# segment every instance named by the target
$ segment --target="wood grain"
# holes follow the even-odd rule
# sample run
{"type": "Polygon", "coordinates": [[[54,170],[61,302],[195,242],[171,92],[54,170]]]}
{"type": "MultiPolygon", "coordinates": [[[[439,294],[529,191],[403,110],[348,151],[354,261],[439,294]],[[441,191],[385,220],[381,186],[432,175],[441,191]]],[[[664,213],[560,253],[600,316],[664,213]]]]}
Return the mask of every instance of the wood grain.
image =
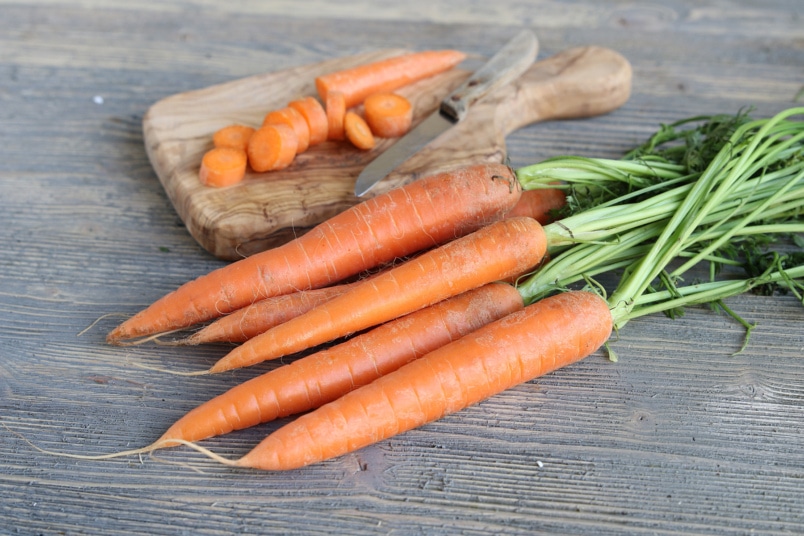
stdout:
{"type": "MultiPolygon", "coordinates": [[[[220,128],[235,123],[258,127],[266,113],[302,96],[314,96],[313,80],[320,75],[400,54],[405,51],[386,50],[258,75],[168,97],[151,106],[143,121],[145,146],[151,162],[172,203],[192,235],[206,249],[221,259],[235,260],[281,244],[362,200],[352,195],[356,178],[365,166],[397,141],[387,138],[368,151],[362,151],[345,142],[328,141],[301,153],[287,169],[265,173],[247,172],[244,181],[224,189],[202,186],[197,176],[202,155],[211,148],[211,135],[220,128]]],[[[618,52],[593,46],[572,48],[535,63],[523,76],[495,90],[472,106],[466,118],[405,162],[372,190],[369,197],[416,180],[420,176],[481,162],[503,162],[507,156],[504,138],[516,129],[538,121],[595,116],[615,110],[627,101],[631,90],[631,65],[618,52]]],[[[441,100],[469,76],[467,71],[456,69],[403,88],[398,92],[410,100],[414,110],[414,126],[436,110],[441,100]]]]}
{"type": "MultiPolygon", "coordinates": [[[[537,32],[543,59],[574,47],[601,46],[620,52],[634,68],[630,100],[613,113],[588,119],[547,121],[516,129],[504,141],[515,167],[563,154],[616,157],[664,123],[705,113],[731,113],[750,105],[758,118],[791,106],[802,88],[804,41],[799,0],[621,2],[615,1],[445,2],[267,2],[59,0],[0,2],[0,304],[0,421],[38,446],[82,455],[109,452],[150,442],[184,412],[230,386],[282,363],[215,377],[182,378],[137,368],[138,363],[194,371],[210,365],[229,348],[107,347],[102,339],[119,318],[109,317],[77,336],[105,313],[130,314],[189,279],[226,264],[203,249],[186,229],[147,158],[141,124],[149,107],[166,97],[253,76],[388,49],[458,48],[477,58],[489,56],[522,25],[537,32]]],[[[290,473],[268,474],[219,467],[189,449],[175,449],[150,457],[85,462],[45,455],[0,426],[0,534],[133,535],[331,534],[370,535],[697,534],[730,536],[800,534],[804,521],[804,334],[801,304],[791,296],[743,296],[728,301],[732,308],[757,326],[746,350],[735,356],[744,332],[728,317],[699,307],[680,318],[646,317],[627,324],[614,343],[621,361],[611,364],[601,353],[432,424],[330,462],[290,473]]],[[[280,422],[204,442],[219,454],[234,457],[244,453],[280,422]]]]}

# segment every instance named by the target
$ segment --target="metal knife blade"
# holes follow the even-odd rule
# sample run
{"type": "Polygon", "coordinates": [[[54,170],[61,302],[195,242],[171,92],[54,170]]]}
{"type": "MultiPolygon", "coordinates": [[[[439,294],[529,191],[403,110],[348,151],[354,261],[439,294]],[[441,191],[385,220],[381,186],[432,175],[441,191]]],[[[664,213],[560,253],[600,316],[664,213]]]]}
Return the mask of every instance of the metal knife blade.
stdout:
{"type": "Polygon", "coordinates": [[[428,117],[365,167],[358,177],[355,186],[355,195],[359,197],[369,192],[371,188],[409,158],[441,134],[462,120],[468,112],[470,106],[492,90],[517,78],[534,62],[538,51],[538,42],[533,32],[524,29],[499,50],[495,55],[441,102],[439,109],[428,117]]]}

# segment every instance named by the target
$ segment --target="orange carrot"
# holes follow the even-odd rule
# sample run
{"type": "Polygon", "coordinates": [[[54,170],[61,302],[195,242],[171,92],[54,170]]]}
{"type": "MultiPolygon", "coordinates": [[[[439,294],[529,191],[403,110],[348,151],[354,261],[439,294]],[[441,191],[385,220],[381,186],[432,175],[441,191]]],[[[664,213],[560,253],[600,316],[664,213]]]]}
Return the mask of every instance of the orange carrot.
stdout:
{"type": "Polygon", "coordinates": [[[543,225],[550,223],[554,218],[552,212],[565,206],[566,202],[566,196],[563,190],[557,188],[553,189],[536,189],[524,191],[520,199],[517,203],[505,217],[517,217],[524,216],[533,218],[543,225]]]}
{"type": "Polygon", "coordinates": [[[299,352],[390,320],[482,285],[520,274],[538,263],[546,251],[546,236],[541,225],[531,218],[513,218],[496,222],[420,255],[369,280],[363,281],[343,294],[301,315],[275,327],[235,348],[213,365],[209,372],[215,373],[247,366],[299,352]]]}
{"type": "Polygon", "coordinates": [[[179,344],[192,345],[221,342],[240,343],[248,340],[275,326],[294,318],[331,299],[346,292],[353,284],[341,285],[301,291],[268,298],[259,301],[221,317],[185,339],[176,342],[179,344]]]}
{"type": "Polygon", "coordinates": [[[241,149],[246,152],[249,140],[255,129],[247,125],[233,124],[220,129],[213,134],[213,145],[216,147],[231,147],[241,149]]]}
{"type": "Polygon", "coordinates": [[[295,100],[289,103],[289,107],[294,109],[302,115],[307,124],[309,132],[309,146],[313,146],[321,143],[327,140],[329,127],[327,119],[327,114],[319,101],[313,97],[309,96],[302,99],[295,100]]]}
{"type": "Polygon", "coordinates": [[[232,185],[242,181],[245,176],[246,168],[248,160],[246,153],[240,149],[229,147],[216,147],[204,153],[199,172],[199,179],[205,185],[215,187],[222,187],[232,185]]]}
{"type": "Polygon", "coordinates": [[[455,67],[466,57],[464,53],[454,50],[436,50],[410,53],[320,76],[315,79],[316,88],[322,100],[326,103],[329,92],[340,91],[344,93],[347,109],[362,103],[366,97],[374,93],[392,91],[419,80],[430,77],[455,67]]]}
{"type": "Polygon", "coordinates": [[[356,147],[363,150],[368,150],[374,147],[375,143],[375,139],[373,134],[365,120],[354,111],[347,111],[344,117],[344,130],[346,138],[356,147]]]}
{"type": "Polygon", "coordinates": [[[258,129],[251,137],[248,148],[248,161],[254,171],[261,172],[282,169],[290,165],[295,157],[298,146],[298,138],[294,130],[286,124],[268,124],[258,129]]]}
{"type": "Polygon", "coordinates": [[[240,384],[192,410],[176,422],[155,443],[155,445],[168,443],[172,438],[193,442],[316,408],[380,377],[423,355],[507,314],[522,309],[523,299],[515,288],[506,284],[492,283],[389,322],[340,344],[295,361],[240,384]]]}
{"type": "Polygon", "coordinates": [[[468,233],[499,218],[515,204],[521,193],[519,182],[510,168],[500,164],[481,164],[429,176],[360,203],[324,222],[300,237],[279,247],[243,259],[186,283],[114,329],[106,338],[110,343],[152,335],[186,327],[215,318],[265,298],[304,289],[328,286],[369,269],[468,233]]]}
{"type": "Polygon", "coordinates": [[[315,410],[276,430],[251,451],[235,462],[236,466],[273,470],[289,470],[325,460],[348,453],[453,413],[510,388],[575,362],[591,354],[603,345],[611,334],[612,318],[607,303],[591,292],[577,291],[552,296],[489,324],[315,410]]]}
{"type": "Polygon", "coordinates": [[[297,140],[297,146],[295,154],[300,154],[308,149],[310,142],[310,132],[309,127],[304,117],[294,108],[288,106],[284,108],[272,111],[266,114],[263,122],[263,126],[274,124],[283,124],[292,128],[296,134],[297,140]]]}
{"type": "Polygon", "coordinates": [[[372,132],[377,136],[384,138],[394,138],[402,136],[409,130],[412,122],[412,107],[410,101],[401,95],[390,93],[375,93],[366,98],[364,104],[364,112],[366,121],[372,132]]]}
{"type": "Polygon", "coordinates": [[[345,98],[344,94],[339,91],[328,91],[325,103],[328,122],[328,139],[341,141],[345,139],[344,124],[344,118],[346,113],[345,98]]]}

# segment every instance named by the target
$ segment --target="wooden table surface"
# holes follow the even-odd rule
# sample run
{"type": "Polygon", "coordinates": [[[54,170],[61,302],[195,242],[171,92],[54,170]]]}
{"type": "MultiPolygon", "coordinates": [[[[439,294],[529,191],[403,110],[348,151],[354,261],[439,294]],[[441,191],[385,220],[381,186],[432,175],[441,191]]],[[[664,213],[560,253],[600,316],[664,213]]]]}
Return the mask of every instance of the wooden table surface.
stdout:
{"type": "MultiPolygon", "coordinates": [[[[610,363],[602,353],[444,419],[352,454],[300,470],[277,474],[226,468],[185,447],[152,457],[132,457],[86,462],[39,453],[22,436],[40,448],[76,454],[99,454],[148,444],[182,413],[236,383],[276,365],[205,378],[182,378],[137,367],[141,364],[192,369],[211,364],[227,348],[109,347],[103,336],[120,318],[105,318],[84,333],[80,333],[105,313],[130,314],[183,282],[224,264],[198,246],[183,227],[151,168],[143,146],[141,123],[148,106],[168,95],[260,73],[383,48],[458,48],[476,55],[489,55],[521,26],[532,28],[540,38],[540,59],[577,45],[604,45],[628,57],[634,68],[633,97],[616,113],[592,119],[531,125],[508,136],[511,162],[517,167],[559,154],[616,157],[664,123],[699,114],[732,113],[751,105],[755,116],[767,116],[800,102],[804,78],[804,10],[800,0],[635,2],[582,0],[506,1],[309,2],[125,1],[0,1],[0,380],[0,534],[37,534],[534,534],[787,534],[804,532],[804,312],[795,298],[745,295],[729,300],[732,309],[758,325],[745,352],[735,356],[744,332],[731,318],[705,309],[690,309],[683,318],[648,317],[628,324],[615,340],[620,362],[610,363]]],[[[228,458],[240,456],[280,422],[204,442],[228,458]]]]}

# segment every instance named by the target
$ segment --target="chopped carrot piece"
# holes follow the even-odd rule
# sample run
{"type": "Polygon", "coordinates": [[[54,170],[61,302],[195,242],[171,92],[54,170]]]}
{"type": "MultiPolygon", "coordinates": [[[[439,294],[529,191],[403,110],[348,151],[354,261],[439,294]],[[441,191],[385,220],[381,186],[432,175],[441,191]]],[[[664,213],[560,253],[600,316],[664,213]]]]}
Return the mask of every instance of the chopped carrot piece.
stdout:
{"type": "Polygon", "coordinates": [[[339,91],[328,91],[326,101],[326,111],[328,122],[328,139],[333,140],[341,140],[345,139],[344,124],[344,118],[346,111],[345,97],[343,93],[339,91]]]}
{"type": "Polygon", "coordinates": [[[233,124],[222,128],[215,132],[213,136],[213,145],[216,147],[232,147],[241,149],[245,151],[247,148],[249,139],[256,129],[249,126],[238,124],[233,124]]]}
{"type": "Polygon", "coordinates": [[[326,102],[328,93],[335,90],[342,91],[346,98],[346,107],[350,108],[362,103],[366,97],[374,93],[394,91],[401,87],[448,70],[456,66],[466,57],[464,53],[456,50],[431,50],[406,54],[319,76],[314,80],[320,97],[326,102]]]}
{"type": "Polygon", "coordinates": [[[327,140],[328,132],[328,122],[326,113],[320,102],[311,95],[302,99],[296,100],[289,103],[289,107],[294,109],[300,113],[304,118],[308,126],[309,132],[309,145],[314,146],[327,140]]]}
{"type": "Polygon", "coordinates": [[[372,132],[377,136],[384,138],[394,138],[402,136],[409,130],[412,122],[412,107],[410,101],[401,95],[390,93],[376,93],[366,98],[364,105],[365,118],[372,132]]]}
{"type": "Polygon", "coordinates": [[[348,111],[344,117],[344,128],[345,134],[349,141],[356,147],[363,150],[367,150],[373,148],[375,144],[374,136],[365,120],[359,115],[352,111],[348,111]]]}
{"type": "Polygon", "coordinates": [[[296,155],[306,151],[310,143],[310,132],[306,121],[302,115],[296,110],[290,107],[286,107],[281,109],[272,111],[265,115],[263,126],[270,124],[284,124],[292,128],[296,134],[298,146],[296,150],[296,155]]]}
{"type": "Polygon", "coordinates": [[[271,123],[256,130],[249,143],[248,152],[248,161],[254,171],[261,172],[282,169],[290,165],[295,157],[298,145],[298,141],[295,131],[286,124],[275,124],[271,123]]]}
{"type": "Polygon", "coordinates": [[[222,187],[232,185],[239,182],[244,178],[248,159],[245,151],[241,149],[232,147],[216,147],[208,151],[203,157],[199,173],[199,179],[205,185],[215,187],[222,187]]]}

